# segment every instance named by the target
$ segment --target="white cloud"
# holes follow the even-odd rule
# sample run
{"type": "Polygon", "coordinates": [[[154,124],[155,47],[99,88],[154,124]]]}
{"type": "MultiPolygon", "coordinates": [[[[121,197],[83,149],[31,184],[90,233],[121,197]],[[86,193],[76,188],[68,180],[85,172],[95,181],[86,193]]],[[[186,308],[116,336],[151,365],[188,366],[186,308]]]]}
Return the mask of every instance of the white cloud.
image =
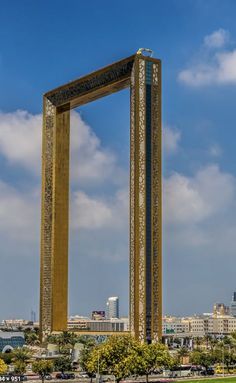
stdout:
{"type": "Polygon", "coordinates": [[[112,213],[110,207],[106,205],[106,203],[98,199],[92,198],[87,195],[84,192],[78,191],[74,193],[74,201],[72,211],[73,216],[72,217],[72,224],[74,228],[97,229],[107,225],[111,223],[112,213]]]}
{"type": "MultiPolygon", "coordinates": [[[[234,218],[236,194],[235,178],[231,175],[221,171],[217,165],[211,165],[202,168],[191,177],[178,173],[174,173],[164,181],[164,215],[168,240],[178,252],[184,242],[201,247],[207,243],[211,248],[208,253],[215,252],[220,236],[214,222],[223,222],[221,237],[226,249],[232,247],[233,234],[236,223],[234,218]],[[225,242],[228,237],[228,243],[225,242]]],[[[122,239],[127,237],[129,222],[128,218],[129,204],[129,198],[128,187],[114,187],[113,193],[107,197],[95,189],[93,195],[87,194],[81,188],[73,187],[71,202],[71,226],[73,238],[79,233],[80,239],[93,236],[92,255],[109,257],[109,253],[115,259],[124,259],[123,255],[127,256],[126,242],[122,239]],[[119,237],[119,243],[115,245],[119,237]]],[[[20,249],[22,243],[34,243],[38,245],[39,240],[40,208],[40,188],[31,190],[27,193],[0,181],[0,237],[4,247],[9,248],[10,243],[15,252],[20,249]]],[[[0,114],[0,151],[13,166],[19,166],[29,169],[32,173],[40,170],[41,141],[41,115],[34,116],[26,112],[18,111],[10,114],[0,114]]],[[[78,174],[77,164],[72,170],[74,178],[78,177],[78,181],[88,182],[92,180],[98,184],[100,177],[108,183],[112,182],[117,166],[115,156],[103,147],[100,141],[90,128],[82,120],[76,111],[72,116],[72,138],[71,145],[72,156],[78,156],[78,166],[82,168],[78,174]],[[107,163],[107,169],[104,168],[107,163]]],[[[169,154],[178,151],[181,135],[178,130],[167,126],[164,130],[164,147],[169,154]]],[[[212,145],[208,151],[214,157],[220,155],[220,148],[216,145],[212,145]]],[[[38,253],[38,248],[34,251],[38,253]]]]}
{"type": "Polygon", "coordinates": [[[214,143],[216,144],[212,144],[209,149],[209,152],[210,156],[215,157],[220,157],[222,154],[222,149],[219,144],[214,143]]]}
{"type": "MultiPolygon", "coordinates": [[[[41,171],[42,116],[40,114],[36,115],[31,114],[26,111],[19,110],[11,113],[0,113],[0,152],[7,160],[11,165],[23,167],[38,176],[41,171]]],[[[83,184],[87,182],[96,181],[103,181],[112,174],[120,172],[116,165],[116,159],[113,153],[102,146],[100,141],[96,135],[92,130],[81,118],[78,112],[73,111],[71,114],[71,152],[72,166],[71,171],[72,179],[83,184]]]]}
{"type": "Polygon", "coordinates": [[[216,69],[206,64],[198,64],[198,65],[191,68],[182,70],[179,74],[178,77],[179,81],[187,85],[195,87],[208,85],[214,82],[214,80],[216,77],[216,69]]]}
{"type": "Polygon", "coordinates": [[[203,62],[192,67],[181,71],[178,76],[179,80],[187,85],[196,87],[200,86],[204,86],[212,84],[232,84],[236,83],[236,50],[220,53],[215,54],[208,62],[203,62]]]}
{"type": "Polygon", "coordinates": [[[181,138],[181,133],[178,129],[169,127],[170,126],[165,126],[163,130],[163,147],[164,151],[168,154],[174,154],[178,151],[181,138]]]}
{"type": "Polygon", "coordinates": [[[211,48],[220,48],[224,46],[229,40],[229,32],[221,28],[209,35],[205,36],[204,41],[204,45],[211,48]]]}
{"type": "Polygon", "coordinates": [[[102,146],[99,139],[89,126],[82,119],[79,113],[72,111],[71,114],[71,165],[72,163],[71,172],[72,180],[79,182],[77,183],[97,182],[101,182],[108,178],[112,178],[111,175],[118,178],[120,170],[116,164],[116,157],[112,152],[102,146]]]}
{"type": "Polygon", "coordinates": [[[0,113],[0,151],[11,164],[18,165],[39,173],[41,168],[41,145],[42,123],[41,115],[33,115],[25,111],[19,110],[12,113],[0,113]]]}
{"type": "Polygon", "coordinates": [[[35,242],[37,239],[39,234],[40,218],[40,194],[37,189],[27,192],[23,192],[7,184],[0,180],[0,236],[2,239],[2,248],[5,244],[5,240],[10,242],[14,240],[17,248],[17,243],[26,242],[35,242]]]}
{"type": "Polygon", "coordinates": [[[166,222],[176,225],[182,224],[187,225],[204,222],[205,220],[213,217],[218,214],[227,211],[228,207],[232,205],[236,196],[236,180],[232,175],[221,172],[217,165],[210,165],[198,171],[193,177],[189,177],[176,173],[171,176],[165,181],[164,190],[164,197],[165,205],[164,215],[166,218],[166,222]]]}
{"type": "Polygon", "coordinates": [[[235,50],[228,52],[222,53],[217,55],[216,58],[218,62],[217,73],[217,79],[219,83],[235,83],[236,81],[236,48],[235,50]]]}
{"type": "MultiPolygon", "coordinates": [[[[71,162],[70,173],[73,184],[78,184],[84,186],[93,183],[101,183],[109,179],[111,183],[122,184],[126,181],[127,176],[126,172],[117,165],[117,159],[114,153],[110,150],[103,147],[99,139],[88,124],[83,120],[78,112],[71,111],[71,137],[70,152],[71,162]]],[[[26,111],[19,110],[11,113],[6,113],[0,112],[0,152],[6,159],[11,166],[21,167],[38,177],[41,175],[41,152],[42,130],[42,115],[33,115],[26,111]]],[[[167,154],[173,154],[177,151],[181,137],[180,131],[176,129],[168,126],[164,128],[163,137],[163,146],[167,154]]]]}
{"type": "Polygon", "coordinates": [[[77,191],[73,193],[72,198],[71,219],[72,229],[84,229],[88,230],[101,229],[111,230],[111,231],[126,227],[128,223],[128,204],[129,200],[128,195],[128,191],[120,189],[116,192],[114,196],[107,198],[102,198],[98,196],[90,196],[81,191],[77,191]]]}
{"type": "MultiPolygon", "coordinates": [[[[231,50],[226,50],[222,52],[215,52],[213,51],[204,53],[199,55],[197,60],[188,68],[182,70],[178,75],[178,79],[183,83],[190,86],[196,87],[205,86],[213,84],[236,84],[236,49],[231,50]]],[[[209,46],[213,48],[222,48],[227,41],[228,32],[221,29],[210,35],[205,37],[204,42],[205,46],[209,46]]]]}

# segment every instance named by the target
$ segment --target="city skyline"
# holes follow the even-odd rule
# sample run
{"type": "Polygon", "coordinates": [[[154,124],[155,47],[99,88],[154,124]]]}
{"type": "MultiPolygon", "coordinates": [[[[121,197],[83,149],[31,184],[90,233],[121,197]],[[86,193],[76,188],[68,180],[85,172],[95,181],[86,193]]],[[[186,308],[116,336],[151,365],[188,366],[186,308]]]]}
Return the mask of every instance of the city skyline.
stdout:
{"type": "MultiPolygon", "coordinates": [[[[99,8],[72,0],[66,10],[63,1],[35,3],[25,0],[2,4],[0,19],[2,41],[0,51],[0,159],[1,167],[0,190],[0,229],[1,251],[0,284],[0,318],[25,316],[32,309],[38,313],[39,291],[39,272],[40,172],[42,105],[42,94],[50,89],[133,53],[143,46],[150,47],[163,62],[164,188],[164,222],[163,273],[164,313],[182,313],[205,312],[214,300],[226,301],[235,287],[234,276],[235,262],[236,208],[235,113],[234,102],[236,90],[236,28],[234,20],[236,5],[233,1],[176,1],[149,1],[149,8],[140,1],[110,5],[107,1],[102,1],[99,8]],[[60,48],[63,44],[65,48],[63,55],[60,48]]],[[[121,313],[128,314],[128,207],[129,127],[128,92],[125,91],[77,110],[72,114],[71,170],[70,295],[70,312],[91,312],[94,307],[101,306],[109,295],[120,295],[121,313]]]]}

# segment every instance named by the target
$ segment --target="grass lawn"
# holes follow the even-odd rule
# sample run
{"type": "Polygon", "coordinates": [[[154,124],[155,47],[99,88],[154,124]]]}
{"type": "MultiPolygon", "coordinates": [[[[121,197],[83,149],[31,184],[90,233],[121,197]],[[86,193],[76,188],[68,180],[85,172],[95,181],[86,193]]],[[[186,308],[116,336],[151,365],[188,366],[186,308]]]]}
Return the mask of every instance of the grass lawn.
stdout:
{"type": "MultiPolygon", "coordinates": [[[[192,383],[204,383],[202,382],[211,383],[236,383],[236,377],[218,377],[216,378],[196,379],[192,380],[188,380],[185,382],[192,383]]],[[[176,383],[183,383],[183,380],[177,380],[176,383]]]]}

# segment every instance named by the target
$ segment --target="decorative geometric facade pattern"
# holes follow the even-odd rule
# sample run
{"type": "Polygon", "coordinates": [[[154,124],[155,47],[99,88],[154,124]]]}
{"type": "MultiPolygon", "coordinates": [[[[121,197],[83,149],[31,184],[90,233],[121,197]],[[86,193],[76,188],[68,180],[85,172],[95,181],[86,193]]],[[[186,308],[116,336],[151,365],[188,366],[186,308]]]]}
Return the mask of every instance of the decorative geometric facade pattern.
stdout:
{"type": "Polygon", "coordinates": [[[40,298],[40,326],[42,338],[52,331],[58,331],[67,329],[68,283],[68,231],[69,181],[69,147],[70,109],[92,101],[130,86],[131,93],[130,110],[130,314],[130,329],[132,334],[143,342],[160,341],[162,329],[162,276],[161,261],[162,253],[161,249],[162,223],[161,213],[162,207],[161,197],[162,191],[161,168],[161,64],[159,60],[136,54],[49,92],[44,97],[43,149],[42,164],[42,208],[41,231],[41,275],[40,298]]]}

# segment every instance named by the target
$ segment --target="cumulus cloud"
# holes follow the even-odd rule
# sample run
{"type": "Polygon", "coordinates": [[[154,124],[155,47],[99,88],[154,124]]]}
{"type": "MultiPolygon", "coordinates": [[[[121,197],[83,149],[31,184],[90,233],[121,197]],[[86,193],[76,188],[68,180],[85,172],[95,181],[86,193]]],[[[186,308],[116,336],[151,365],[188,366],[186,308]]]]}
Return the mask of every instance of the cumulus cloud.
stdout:
{"type": "Polygon", "coordinates": [[[206,36],[204,38],[204,45],[211,48],[220,48],[224,46],[229,40],[229,32],[221,28],[206,36]]]}
{"type": "Polygon", "coordinates": [[[213,84],[236,84],[236,49],[220,51],[215,51],[215,49],[223,47],[227,40],[228,32],[221,29],[204,38],[204,46],[215,48],[208,52],[205,51],[202,56],[202,52],[193,63],[192,65],[187,68],[182,70],[178,75],[178,80],[187,85],[195,87],[205,86],[213,84]]]}
{"type": "Polygon", "coordinates": [[[71,116],[71,175],[73,180],[83,184],[87,182],[101,182],[108,178],[112,178],[111,176],[119,177],[120,169],[118,169],[115,155],[108,149],[104,148],[101,144],[100,140],[93,131],[89,125],[84,122],[78,112],[72,111],[71,116]]]}
{"type": "Polygon", "coordinates": [[[10,164],[21,166],[35,172],[39,173],[41,166],[41,145],[42,123],[41,115],[33,115],[25,111],[20,110],[10,113],[6,113],[0,112],[0,153],[8,160],[10,164]]]}
{"type": "Polygon", "coordinates": [[[212,57],[211,62],[203,62],[192,67],[184,70],[179,73],[178,78],[180,81],[188,85],[196,87],[214,84],[232,84],[236,83],[236,50],[216,54],[212,57]]]}
{"type": "Polygon", "coordinates": [[[127,188],[116,191],[115,195],[109,198],[102,198],[98,196],[90,196],[81,191],[77,191],[73,193],[72,198],[71,220],[73,229],[84,229],[88,230],[101,229],[111,230],[126,227],[128,223],[128,201],[129,201],[127,188]]]}
{"type": "Polygon", "coordinates": [[[181,138],[181,133],[178,129],[167,126],[165,126],[163,130],[163,147],[164,151],[168,154],[174,154],[178,151],[181,138]]]}
{"type": "Polygon", "coordinates": [[[226,211],[234,202],[236,195],[236,179],[230,174],[222,172],[217,165],[210,165],[199,170],[193,177],[189,177],[176,173],[170,176],[165,182],[164,188],[165,204],[165,215],[167,223],[177,225],[190,225],[194,223],[200,223],[219,214],[226,211]]]}
{"type": "MultiPolygon", "coordinates": [[[[71,166],[70,171],[72,183],[83,185],[91,183],[101,183],[108,179],[116,183],[123,183],[126,176],[126,171],[117,165],[117,159],[114,153],[107,148],[103,147],[100,140],[88,124],[83,120],[78,112],[72,110],[71,115],[71,142],[70,146],[71,166]]],[[[41,152],[42,130],[42,117],[40,113],[35,115],[23,110],[18,110],[11,113],[6,113],[0,112],[0,152],[6,159],[11,166],[15,166],[23,168],[38,177],[41,173],[41,152]]],[[[167,154],[174,154],[178,149],[181,135],[179,130],[167,126],[164,128],[163,139],[164,148],[167,154]]]]}
{"type": "Polygon", "coordinates": [[[74,228],[78,227],[79,228],[84,228],[89,229],[100,228],[107,225],[111,222],[112,214],[110,207],[106,205],[106,203],[100,200],[90,197],[83,192],[79,191],[74,193],[74,202],[72,211],[73,215],[72,223],[74,228]]]}
{"type": "MultiPolygon", "coordinates": [[[[199,283],[198,275],[193,275],[192,260],[204,266],[208,272],[212,272],[212,259],[221,259],[220,269],[224,255],[235,257],[236,218],[236,180],[234,176],[220,169],[218,164],[204,166],[190,176],[176,172],[164,180],[164,264],[171,263],[167,274],[171,280],[169,286],[173,297],[173,292],[186,287],[185,279],[188,272],[192,279],[188,285],[190,290],[192,281],[199,283]],[[178,273],[178,280],[176,284],[172,281],[178,273]],[[187,261],[190,265],[188,270],[186,265],[187,261]],[[191,262],[186,260],[191,257],[191,262]]],[[[72,158],[72,178],[79,183],[73,185],[70,210],[71,236],[70,250],[72,258],[79,253],[87,267],[83,283],[87,283],[88,272],[92,282],[87,287],[94,294],[94,280],[100,279],[100,274],[91,268],[91,256],[102,267],[117,261],[116,270],[120,286],[124,286],[124,265],[128,266],[129,197],[128,184],[115,185],[107,198],[107,183],[113,182],[118,166],[116,156],[104,147],[93,131],[76,112],[72,116],[71,154],[72,158]],[[94,181],[93,195],[82,186],[94,181]],[[95,188],[103,179],[103,188],[95,188]]],[[[8,260],[10,255],[18,256],[20,273],[29,281],[25,266],[20,265],[25,255],[34,258],[39,255],[40,213],[40,185],[27,192],[20,187],[14,187],[0,180],[0,229],[1,251],[8,260]]],[[[19,111],[11,114],[0,114],[0,152],[7,160],[12,167],[20,167],[28,170],[26,177],[40,172],[41,138],[41,115],[34,116],[26,112],[19,111]]],[[[166,126],[164,130],[164,148],[170,154],[176,153],[180,147],[181,134],[179,130],[166,126]]],[[[220,148],[214,143],[209,149],[209,154],[216,159],[220,154],[220,148]]],[[[34,274],[30,283],[35,287],[37,283],[34,274]]],[[[7,273],[7,265],[1,268],[2,275],[7,273]]],[[[78,280],[77,271],[82,269],[74,267],[76,281],[78,280]]],[[[106,296],[111,286],[106,283],[106,296]]],[[[74,307],[78,308],[76,296],[74,307]]],[[[204,288],[210,284],[208,278],[204,288]]],[[[39,177],[33,184],[40,183],[39,177]]]]}
{"type": "MultiPolygon", "coordinates": [[[[10,165],[23,167],[25,169],[38,176],[41,170],[42,115],[33,115],[26,111],[19,110],[11,113],[0,113],[0,152],[6,158],[10,165]]],[[[83,184],[87,182],[96,181],[103,181],[112,174],[119,173],[119,169],[116,169],[116,159],[114,154],[110,151],[102,146],[100,140],[92,130],[88,124],[83,121],[79,113],[72,111],[71,116],[71,158],[72,162],[71,175],[73,181],[78,181],[83,184]]]]}
{"type": "Polygon", "coordinates": [[[31,243],[36,241],[38,237],[40,220],[39,206],[40,194],[37,189],[27,192],[23,192],[0,180],[0,236],[2,239],[2,248],[5,244],[3,238],[7,241],[25,242],[31,243]]]}

